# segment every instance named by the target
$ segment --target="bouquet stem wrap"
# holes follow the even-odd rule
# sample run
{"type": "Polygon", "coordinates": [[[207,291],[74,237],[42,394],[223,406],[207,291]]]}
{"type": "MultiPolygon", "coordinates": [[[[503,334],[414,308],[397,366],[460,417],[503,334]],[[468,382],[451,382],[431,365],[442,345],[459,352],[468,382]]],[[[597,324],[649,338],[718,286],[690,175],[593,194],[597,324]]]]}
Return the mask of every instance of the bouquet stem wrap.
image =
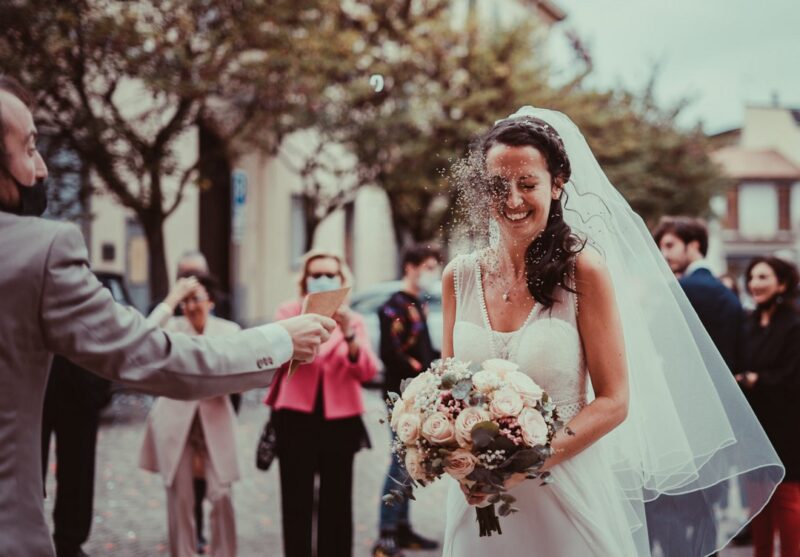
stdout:
{"type": "Polygon", "coordinates": [[[479,533],[480,537],[487,537],[492,535],[493,533],[502,534],[499,519],[495,510],[495,504],[491,504],[484,507],[476,507],[476,517],[479,527],[479,533]]]}

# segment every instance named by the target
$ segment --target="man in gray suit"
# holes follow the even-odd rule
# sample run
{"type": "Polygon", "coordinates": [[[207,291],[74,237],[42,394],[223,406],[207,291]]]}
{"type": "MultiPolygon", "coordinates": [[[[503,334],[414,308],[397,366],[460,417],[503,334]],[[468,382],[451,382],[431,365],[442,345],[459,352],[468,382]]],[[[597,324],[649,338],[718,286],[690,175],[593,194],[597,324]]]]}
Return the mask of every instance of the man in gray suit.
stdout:
{"type": "Polygon", "coordinates": [[[306,315],[222,337],[191,337],[167,333],[146,323],[142,314],[118,305],[90,271],[83,237],[73,225],[35,218],[45,210],[46,198],[42,181],[47,175],[46,167],[36,148],[36,132],[26,92],[11,78],[0,76],[0,557],[52,557],[54,553],[43,510],[40,433],[44,392],[53,354],[58,354],[97,374],[148,393],[183,399],[198,399],[233,392],[239,392],[268,385],[276,368],[291,358],[310,362],[335,326],[334,321],[320,316],[306,315]]]}

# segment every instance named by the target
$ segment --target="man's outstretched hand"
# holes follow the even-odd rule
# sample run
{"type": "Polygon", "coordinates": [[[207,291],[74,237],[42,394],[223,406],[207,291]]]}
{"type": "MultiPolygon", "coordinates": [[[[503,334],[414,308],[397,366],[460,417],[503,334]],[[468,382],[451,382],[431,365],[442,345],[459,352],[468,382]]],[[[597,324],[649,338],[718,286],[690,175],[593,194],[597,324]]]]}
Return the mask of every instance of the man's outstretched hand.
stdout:
{"type": "Polygon", "coordinates": [[[330,318],[314,314],[306,314],[275,322],[286,329],[292,339],[294,351],[293,359],[301,363],[308,363],[314,360],[321,344],[327,341],[336,326],[336,322],[330,318]]]}

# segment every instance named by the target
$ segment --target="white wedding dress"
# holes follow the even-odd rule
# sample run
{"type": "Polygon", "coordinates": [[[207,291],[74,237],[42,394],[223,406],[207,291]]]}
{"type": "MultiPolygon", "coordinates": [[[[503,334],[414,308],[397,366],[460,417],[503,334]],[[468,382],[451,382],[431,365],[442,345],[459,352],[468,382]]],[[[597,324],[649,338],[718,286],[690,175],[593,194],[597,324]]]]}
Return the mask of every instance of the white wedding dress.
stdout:
{"type": "MultiPolygon", "coordinates": [[[[542,486],[538,480],[526,480],[509,492],[516,497],[518,512],[500,519],[502,534],[480,538],[474,508],[468,505],[456,481],[452,480],[448,496],[444,557],[500,557],[513,556],[572,557],[595,556],[600,557],[650,555],[645,528],[631,528],[633,509],[624,497],[610,465],[601,440],[574,457],[552,468],[552,484],[542,486]]],[[[558,289],[558,300],[551,310],[543,310],[538,302],[521,328],[512,332],[492,331],[486,307],[478,255],[471,254],[457,258],[455,266],[456,316],[453,335],[454,357],[478,365],[489,358],[505,358],[517,364],[552,396],[566,424],[583,408],[592,397],[576,320],[578,309],[576,296],[562,289],[558,289]]]]}

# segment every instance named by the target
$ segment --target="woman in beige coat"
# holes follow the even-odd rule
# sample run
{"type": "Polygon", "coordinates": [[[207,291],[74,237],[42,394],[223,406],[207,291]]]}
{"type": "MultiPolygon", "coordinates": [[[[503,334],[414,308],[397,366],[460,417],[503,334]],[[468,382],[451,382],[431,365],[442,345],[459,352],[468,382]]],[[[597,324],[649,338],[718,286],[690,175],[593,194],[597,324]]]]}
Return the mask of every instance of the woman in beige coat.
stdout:
{"type": "MultiPolygon", "coordinates": [[[[197,552],[193,481],[197,477],[205,477],[208,487],[207,497],[213,506],[210,517],[211,539],[209,554],[215,557],[233,557],[236,553],[236,536],[234,512],[231,495],[231,483],[239,478],[235,433],[235,413],[227,395],[196,401],[180,401],[162,397],[157,400],[149,415],[140,457],[140,467],[162,475],[167,493],[170,552],[173,557],[191,557],[197,552]]],[[[210,315],[214,305],[214,283],[206,277],[179,280],[166,299],[153,310],[147,320],[168,330],[193,335],[226,335],[240,330],[238,324],[210,315]],[[182,316],[172,317],[178,303],[184,312],[182,316]]]]}

